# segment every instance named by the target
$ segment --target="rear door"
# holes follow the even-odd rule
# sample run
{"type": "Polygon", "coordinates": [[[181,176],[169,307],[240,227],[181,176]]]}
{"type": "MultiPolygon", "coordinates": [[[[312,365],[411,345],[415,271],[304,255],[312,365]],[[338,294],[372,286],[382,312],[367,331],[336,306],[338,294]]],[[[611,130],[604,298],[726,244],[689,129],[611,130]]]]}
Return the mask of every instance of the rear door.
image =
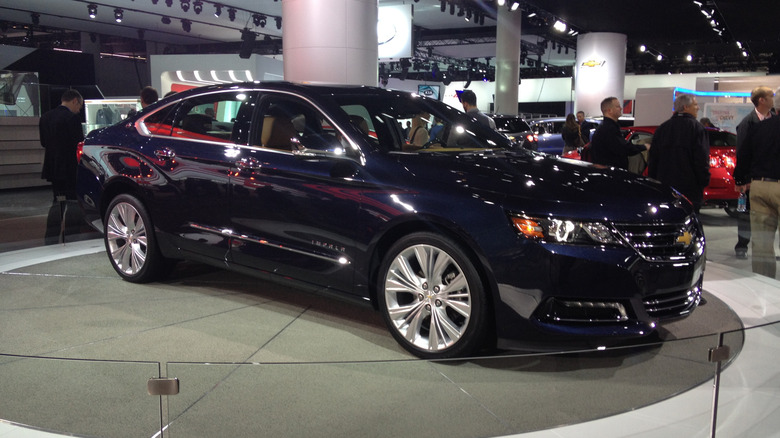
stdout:
{"type": "Polygon", "coordinates": [[[159,176],[160,185],[150,204],[155,225],[164,232],[162,238],[171,240],[171,244],[182,250],[211,258],[224,259],[228,254],[228,241],[223,232],[229,226],[229,181],[231,172],[234,168],[237,146],[247,143],[247,134],[257,93],[252,91],[234,90],[210,92],[188,97],[142,119],[141,126],[153,137],[143,148],[145,154],[161,172],[159,176]]]}

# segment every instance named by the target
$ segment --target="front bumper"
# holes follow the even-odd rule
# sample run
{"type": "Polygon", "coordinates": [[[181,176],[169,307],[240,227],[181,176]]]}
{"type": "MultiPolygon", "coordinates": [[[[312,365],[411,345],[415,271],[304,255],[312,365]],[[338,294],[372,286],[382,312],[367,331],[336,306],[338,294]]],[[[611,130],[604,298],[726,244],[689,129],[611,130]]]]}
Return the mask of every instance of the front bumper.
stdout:
{"type": "Polygon", "coordinates": [[[702,282],[705,266],[704,239],[701,235],[687,258],[670,261],[648,259],[629,247],[612,248],[532,243],[536,246],[512,263],[508,263],[498,270],[498,297],[496,307],[496,330],[500,346],[504,348],[553,349],[563,345],[581,347],[603,345],[648,335],[654,332],[660,322],[687,317],[701,301],[702,282]]]}

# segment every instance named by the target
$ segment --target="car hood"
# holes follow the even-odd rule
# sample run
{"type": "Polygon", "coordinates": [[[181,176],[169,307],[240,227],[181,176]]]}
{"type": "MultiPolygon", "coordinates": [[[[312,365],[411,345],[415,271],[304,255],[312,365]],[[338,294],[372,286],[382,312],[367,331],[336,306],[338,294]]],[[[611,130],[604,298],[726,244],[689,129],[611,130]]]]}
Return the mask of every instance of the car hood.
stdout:
{"type": "Polygon", "coordinates": [[[602,218],[607,215],[614,220],[635,221],[640,218],[657,218],[660,210],[664,210],[665,219],[681,219],[691,214],[693,210],[689,203],[671,188],[657,181],[621,170],[535,153],[469,153],[455,155],[419,154],[417,158],[404,163],[405,168],[414,174],[415,180],[429,188],[438,185],[451,188],[454,184],[483,198],[487,201],[499,203],[511,210],[536,214],[547,214],[554,211],[557,215],[602,218]]]}

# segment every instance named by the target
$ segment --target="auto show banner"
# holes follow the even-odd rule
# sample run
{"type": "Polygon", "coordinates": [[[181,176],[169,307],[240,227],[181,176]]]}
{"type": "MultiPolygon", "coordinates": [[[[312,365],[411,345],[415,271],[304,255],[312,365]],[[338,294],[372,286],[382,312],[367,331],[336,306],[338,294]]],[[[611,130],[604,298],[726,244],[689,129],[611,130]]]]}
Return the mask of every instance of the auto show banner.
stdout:
{"type": "Polygon", "coordinates": [[[600,103],[604,98],[612,96],[617,97],[622,103],[624,90],[625,76],[626,50],[627,37],[623,34],[613,33],[587,33],[578,36],[577,45],[577,53],[575,69],[575,111],[584,111],[588,117],[601,116],[600,103]]]}

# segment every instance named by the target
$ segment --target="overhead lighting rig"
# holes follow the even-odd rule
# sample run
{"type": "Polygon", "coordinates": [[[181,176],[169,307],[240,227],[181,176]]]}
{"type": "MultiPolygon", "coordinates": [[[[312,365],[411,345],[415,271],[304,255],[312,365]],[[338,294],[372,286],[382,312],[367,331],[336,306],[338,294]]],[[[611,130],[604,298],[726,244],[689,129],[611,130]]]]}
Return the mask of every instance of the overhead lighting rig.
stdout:
{"type": "Polygon", "coordinates": [[[87,6],[88,10],[88,15],[91,19],[95,19],[97,15],[97,5],[93,4],[90,4],[87,6]]]}

